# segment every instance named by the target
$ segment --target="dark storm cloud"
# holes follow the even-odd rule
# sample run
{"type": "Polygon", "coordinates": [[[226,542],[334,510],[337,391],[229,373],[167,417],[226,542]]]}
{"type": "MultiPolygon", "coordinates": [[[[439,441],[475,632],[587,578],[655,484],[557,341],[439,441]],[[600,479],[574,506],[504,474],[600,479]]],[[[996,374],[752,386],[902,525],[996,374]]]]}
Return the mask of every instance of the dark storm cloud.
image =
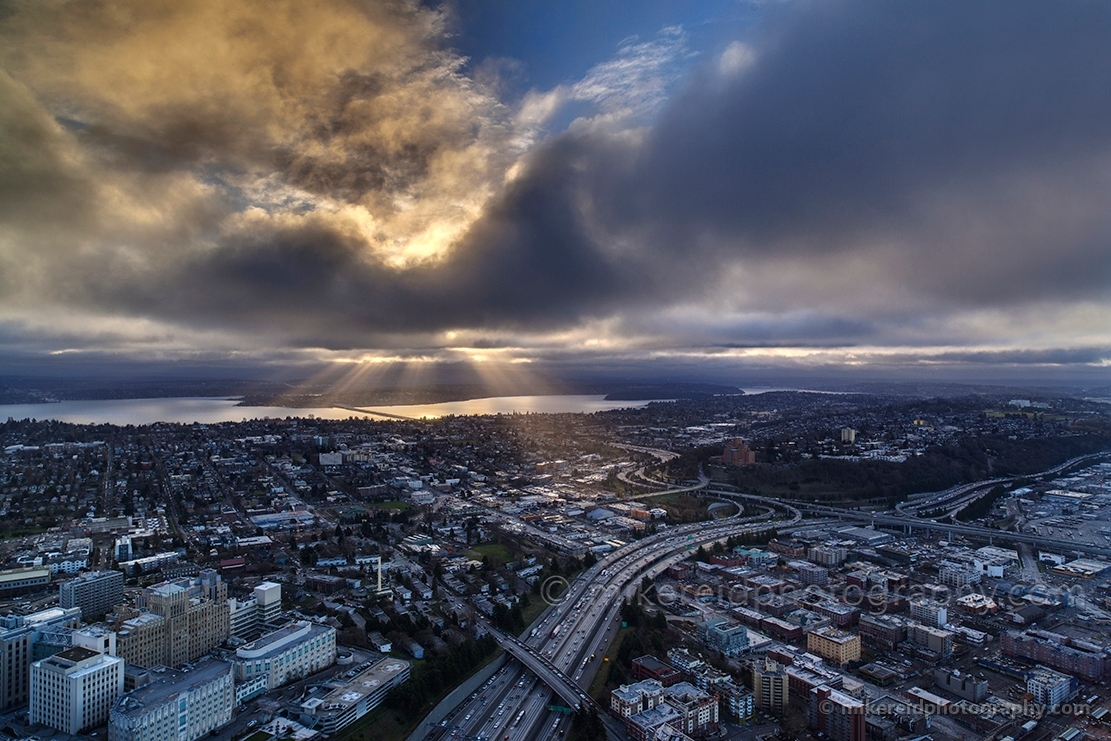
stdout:
{"type": "Polygon", "coordinates": [[[653,130],[628,187],[616,190],[607,219],[632,223],[647,221],[662,230],[671,246],[686,250],[709,235],[727,253],[763,259],[865,251],[871,242],[888,245],[877,257],[921,271],[914,279],[942,295],[1000,297],[1007,293],[1106,291],[1111,264],[1108,173],[1111,146],[1111,7],[1100,3],[833,3],[795,3],[781,9],[757,44],[753,67],[731,78],[708,73],[696,80],[653,130]]]}
{"type": "MultiPolygon", "coordinates": [[[[21,282],[31,294],[55,296],[65,304],[207,330],[266,334],[297,345],[357,349],[388,335],[453,330],[545,332],[611,318],[677,347],[706,346],[977,344],[991,327],[973,336],[960,312],[1020,306],[1034,298],[1050,302],[1094,301],[1104,317],[1111,279],[1111,6],[1100,3],[790,3],[772,9],[736,65],[709,61],[651,126],[623,131],[603,120],[582,121],[534,150],[506,185],[501,176],[516,157],[505,152],[530,137],[492,97],[455,73],[460,60],[443,51],[434,18],[408,5],[341,3],[306,11],[311,40],[297,38],[298,8],[245,4],[229,19],[218,3],[144,5],[123,16],[84,1],[65,22],[28,4],[8,22],[9,61],[38,128],[1,118],[0,152],[36,152],[27,190],[37,209],[103,167],[112,192],[98,190],[70,213],[103,209],[91,239],[74,220],[72,231],[108,249],[72,250],[21,282]],[[449,243],[398,262],[389,250],[441,233],[449,243]],[[72,120],[67,139],[42,111],[72,120]],[[18,39],[51,40],[41,56],[18,39]],[[128,71],[158,58],[148,79],[128,71]],[[66,146],[85,164],[64,170],[66,146]],[[176,36],[197,42],[183,47],[161,51],[176,36]]],[[[30,238],[0,254],[10,266],[43,243],[30,238]]],[[[1092,320],[1076,334],[1106,333],[1092,320]]]]}
{"type": "Polygon", "coordinates": [[[581,218],[573,201],[576,156],[570,140],[552,147],[537,158],[537,171],[510,185],[504,198],[474,227],[463,245],[441,260],[399,271],[367,257],[360,235],[339,229],[326,215],[307,214],[285,229],[256,232],[250,227],[222,240],[219,248],[177,265],[172,280],[119,292],[113,275],[88,281],[89,299],[110,307],[144,314],[187,315],[197,325],[220,326],[229,322],[257,329],[277,325],[306,345],[345,347],[369,334],[494,325],[512,328],[552,328],[576,320],[584,310],[613,310],[617,297],[627,296],[635,267],[618,268],[581,229],[581,218]]]}

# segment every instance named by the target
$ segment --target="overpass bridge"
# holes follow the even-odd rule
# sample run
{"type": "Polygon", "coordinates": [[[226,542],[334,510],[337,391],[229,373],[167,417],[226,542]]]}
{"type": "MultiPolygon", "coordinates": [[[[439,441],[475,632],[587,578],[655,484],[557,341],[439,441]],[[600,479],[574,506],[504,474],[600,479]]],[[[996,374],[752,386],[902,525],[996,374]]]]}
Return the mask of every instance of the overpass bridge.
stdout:
{"type": "Polygon", "coordinates": [[[829,518],[834,518],[845,522],[864,523],[898,529],[908,534],[915,531],[938,533],[950,537],[955,534],[976,538],[992,543],[997,540],[1028,544],[1046,550],[1111,557],[1111,547],[1067,539],[1056,538],[955,523],[943,523],[916,517],[857,511],[796,501],[788,505],[782,500],[710,489],[707,494],[719,497],[762,501],[767,504],[775,504],[780,507],[787,506],[794,510],[829,518]]]}
{"type": "Polygon", "coordinates": [[[593,699],[568,676],[545,657],[515,636],[487,626],[490,634],[494,636],[502,648],[551,689],[562,701],[575,710],[592,706],[596,708],[610,739],[623,740],[625,736],[622,724],[610,715],[607,708],[600,707],[593,699]]]}

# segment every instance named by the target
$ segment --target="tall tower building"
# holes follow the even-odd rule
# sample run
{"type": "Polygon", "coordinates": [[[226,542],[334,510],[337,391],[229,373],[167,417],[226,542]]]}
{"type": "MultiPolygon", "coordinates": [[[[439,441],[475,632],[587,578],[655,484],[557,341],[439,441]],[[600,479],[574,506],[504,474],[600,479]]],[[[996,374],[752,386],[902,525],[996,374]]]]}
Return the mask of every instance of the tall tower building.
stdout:
{"type": "Polygon", "coordinates": [[[785,712],[788,704],[788,677],[784,667],[773,660],[756,661],[753,666],[753,681],[754,705],[758,709],[777,714],[785,712]]]}
{"type": "Polygon", "coordinates": [[[82,647],[74,647],[60,653],[32,664],[30,674],[30,722],[43,724],[69,734],[77,734],[86,729],[104,724],[115,701],[122,695],[124,686],[124,660],[82,647]]]}
{"type": "Polygon", "coordinates": [[[229,634],[229,609],[226,586],[215,571],[205,570],[197,580],[183,579],[146,588],[141,597],[147,610],[123,622],[119,628],[118,652],[129,662],[148,667],[160,665],[176,667],[204,656],[225,640],[229,634]]]}
{"type": "Polygon", "coordinates": [[[276,627],[280,620],[280,615],[282,611],[282,604],[281,585],[273,582],[263,582],[254,589],[254,597],[257,601],[259,606],[259,623],[265,626],[276,627]]]}

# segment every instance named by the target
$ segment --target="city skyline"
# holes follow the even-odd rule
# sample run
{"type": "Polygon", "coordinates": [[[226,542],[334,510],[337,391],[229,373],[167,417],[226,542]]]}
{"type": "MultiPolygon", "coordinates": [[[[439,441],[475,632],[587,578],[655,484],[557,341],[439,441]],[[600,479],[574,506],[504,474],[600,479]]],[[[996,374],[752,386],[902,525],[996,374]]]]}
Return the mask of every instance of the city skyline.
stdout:
{"type": "Polygon", "coordinates": [[[239,376],[327,372],[339,385],[373,380],[386,368],[468,363],[482,379],[616,370],[722,380],[745,372],[978,379],[1071,379],[1104,384],[1111,357],[1111,250],[1108,245],[1110,8],[1096,3],[933,3],[911,7],[829,2],[586,5],[461,2],[453,4],[335,2],[322,4],[75,2],[4,4],[0,34],[0,374],[181,368],[236,369],[239,376]]]}

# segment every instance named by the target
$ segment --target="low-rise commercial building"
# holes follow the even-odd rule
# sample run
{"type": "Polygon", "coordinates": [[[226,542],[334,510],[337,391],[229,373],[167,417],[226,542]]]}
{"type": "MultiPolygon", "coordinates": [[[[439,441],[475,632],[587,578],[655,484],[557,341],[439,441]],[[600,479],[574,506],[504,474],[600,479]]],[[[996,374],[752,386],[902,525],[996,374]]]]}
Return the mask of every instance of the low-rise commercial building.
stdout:
{"type": "Polygon", "coordinates": [[[49,567],[28,567],[0,571],[0,594],[7,596],[20,595],[44,590],[49,586],[52,573],[49,567]]]}

